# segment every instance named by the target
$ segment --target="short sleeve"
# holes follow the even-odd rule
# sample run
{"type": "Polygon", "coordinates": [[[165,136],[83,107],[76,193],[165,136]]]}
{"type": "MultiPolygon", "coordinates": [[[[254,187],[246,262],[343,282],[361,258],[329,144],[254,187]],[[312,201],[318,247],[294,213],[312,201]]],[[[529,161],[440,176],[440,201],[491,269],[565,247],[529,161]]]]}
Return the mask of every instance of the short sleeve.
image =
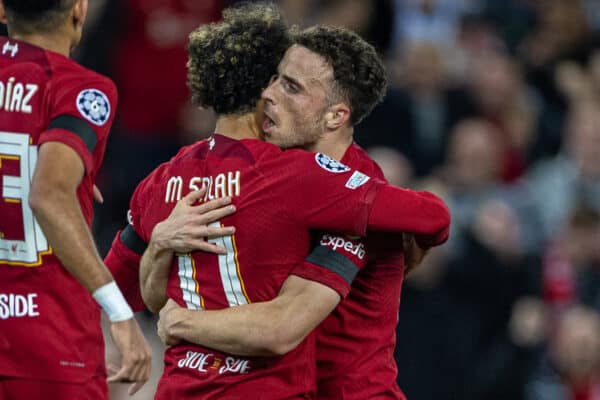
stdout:
{"type": "Polygon", "coordinates": [[[90,73],[79,76],[71,76],[67,79],[53,81],[49,93],[49,125],[39,138],[38,145],[52,141],[63,143],[71,147],[82,158],[87,174],[96,170],[102,156],[94,157],[95,150],[104,149],[117,105],[117,91],[113,82],[107,78],[90,73]]]}
{"type": "Polygon", "coordinates": [[[371,177],[357,170],[351,168],[321,153],[309,153],[301,151],[287,151],[279,158],[284,158],[284,164],[294,165],[293,168],[282,166],[278,166],[277,170],[279,175],[278,182],[279,189],[285,194],[285,201],[282,205],[290,217],[308,229],[315,229],[336,232],[360,236],[365,236],[367,224],[373,201],[385,182],[371,177]]]}
{"type": "Polygon", "coordinates": [[[362,238],[353,238],[343,235],[322,234],[317,245],[303,262],[292,269],[291,274],[299,276],[303,278],[315,281],[330,287],[340,294],[342,298],[346,297],[350,290],[351,285],[358,272],[366,265],[367,259],[367,249],[362,238]]]}

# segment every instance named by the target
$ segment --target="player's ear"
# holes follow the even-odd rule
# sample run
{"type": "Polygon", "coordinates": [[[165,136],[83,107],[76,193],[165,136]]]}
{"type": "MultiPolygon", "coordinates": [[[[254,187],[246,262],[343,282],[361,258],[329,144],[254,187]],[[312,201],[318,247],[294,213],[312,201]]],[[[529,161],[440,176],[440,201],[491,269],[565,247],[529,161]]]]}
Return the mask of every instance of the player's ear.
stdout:
{"type": "Polygon", "coordinates": [[[1,0],[0,1],[0,23],[6,24],[7,22],[6,14],[5,14],[3,1],[1,0]]]}
{"type": "Polygon", "coordinates": [[[344,103],[339,103],[330,107],[325,116],[326,129],[336,130],[340,128],[348,122],[350,117],[350,108],[344,103]]]}
{"type": "Polygon", "coordinates": [[[88,7],[88,0],[75,0],[72,11],[73,23],[75,27],[81,29],[85,21],[87,15],[88,7]]]}

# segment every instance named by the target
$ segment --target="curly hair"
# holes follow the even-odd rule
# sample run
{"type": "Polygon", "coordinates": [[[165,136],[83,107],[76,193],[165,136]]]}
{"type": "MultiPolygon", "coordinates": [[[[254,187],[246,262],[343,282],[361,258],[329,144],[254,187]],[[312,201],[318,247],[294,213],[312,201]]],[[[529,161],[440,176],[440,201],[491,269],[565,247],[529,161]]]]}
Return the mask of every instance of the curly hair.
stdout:
{"type": "Polygon", "coordinates": [[[38,32],[50,32],[56,30],[57,26],[64,21],[76,0],[3,0],[5,10],[8,22],[8,26],[10,31],[28,34],[38,32]]]}
{"type": "Polygon", "coordinates": [[[271,77],[277,73],[277,66],[291,42],[288,29],[278,9],[272,3],[247,3],[224,10],[223,21],[201,26],[191,34],[188,46],[188,84],[192,93],[192,100],[195,105],[212,108],[218,114],[241,114],[253,111],[261,95],[262,90],[267,86],[271,77]]]}
{"type": "Polygon", "coordinates": [[[319,25],[294,33],[293,38],[295,43],[323,57],[333,69],[334,79],[334,94],[346,101],[351,109],[350,122],[354,125],[358,124],[383,99],[387,86],[387,79],[383,63],[373,46],[368,43],[355,33],[346,29],[320,25],[319,25]]]}

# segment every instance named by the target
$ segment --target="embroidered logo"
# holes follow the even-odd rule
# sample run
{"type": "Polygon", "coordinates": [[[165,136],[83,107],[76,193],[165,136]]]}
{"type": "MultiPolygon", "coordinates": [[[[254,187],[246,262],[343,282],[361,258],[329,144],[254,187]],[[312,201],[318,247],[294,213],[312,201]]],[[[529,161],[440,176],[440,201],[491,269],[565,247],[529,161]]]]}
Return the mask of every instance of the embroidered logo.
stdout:
{"type": "Polygon", "coordinates": [[[353,190],[361,186],[367,182],[370,178],[370,177],[358,171],[355,171],[346,183],[345,187],[353,190]]]}
{"type": "Polygon", "coordinates": [[[85,119],[98,126],[103,126],[109,119],[111,110],[110,103],[107,96],[99,90],[95,89],[85,89],[79,93],[76,102],[77,109],[85,119]]]}
{"type": "Polygon", "coordinates": [[[316,161],[319,166],[328,171],[334,173],[341,173],[345,172],[350,171],[349,167],[330,157],[326,155],[318,152],[315,156],[316,161]]]}

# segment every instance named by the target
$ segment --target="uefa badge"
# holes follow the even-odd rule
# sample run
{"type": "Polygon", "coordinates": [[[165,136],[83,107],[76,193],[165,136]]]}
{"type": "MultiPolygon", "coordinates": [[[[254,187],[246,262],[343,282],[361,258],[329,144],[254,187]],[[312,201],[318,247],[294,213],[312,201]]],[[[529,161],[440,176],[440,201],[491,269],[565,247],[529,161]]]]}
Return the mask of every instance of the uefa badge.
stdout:
{"type": "Polygon", "coordinates": [[[109,119],[111,110],[108,98],[102,91],[95,89],[85,89],[79,93],[76,102],[76,106],[80,113],[85,119],[98,126],[103,126],[109,119]]]}
{"type": "Polygon", "coordinates": [[[354,171],[352,175],[348,180],[345,185],[345,187],[353,190],[363,185],[370,180],[370,177],[358,171],[354,171]]]}
{"type": "Polygon", "coordinates": [[[341,173],[345,172],[350,171],[349,167],[330,157],[326,155],[318,152],[315,156],[315,160],[320,167],[330,172],[335,173],[341,173]]]}

